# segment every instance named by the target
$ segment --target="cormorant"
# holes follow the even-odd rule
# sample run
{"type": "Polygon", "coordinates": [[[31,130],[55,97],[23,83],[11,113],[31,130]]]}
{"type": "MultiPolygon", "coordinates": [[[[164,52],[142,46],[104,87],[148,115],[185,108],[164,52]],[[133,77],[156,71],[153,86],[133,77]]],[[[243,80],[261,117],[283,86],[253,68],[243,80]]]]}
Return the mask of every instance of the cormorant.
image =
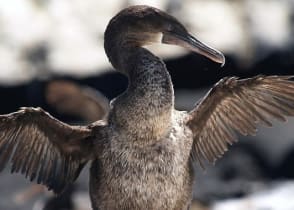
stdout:
{"type": "Polygon", "coordinates": [[[189,34],[185,27],[173,17],[158,9],[147,6],[132,6],[123,10],[112,18],[106,29],[104,47],[109,60],[116,70],[128,77],[129,85],[126,91],[112,101],[108,118],[85,126],[71,126],[61,122],[51,116],[40,108],[23,108],[16,112],[0,116],[0,171],[11,160],[13,172],[20,172],[57,193],[62,192],[66,186],[75,181],[86,162],[92,161],[90,173],[90,196],[94,210],[103,209],[119,210],[123,209],[176,210],[188,209],[192,198],[192,187],[194,179],[192,161],[196,160],[201,163],[203,159],[213,162],[227,150],[228,144],[232,144],[236,139],[235,133],[255,135],[258,122],[271,127],[271,119],[285,120],[285,116],[294,116],[294,83],[289,76],[258,76],[247,79],[232,77],[221,79],[190,112],[174,110],[174,93],[171,78],[162,60],[142,46],[156,42],[178,45],[199,53],[217,62],[224,64],[225,60],[223,54],[209,47],[189,34]]]}

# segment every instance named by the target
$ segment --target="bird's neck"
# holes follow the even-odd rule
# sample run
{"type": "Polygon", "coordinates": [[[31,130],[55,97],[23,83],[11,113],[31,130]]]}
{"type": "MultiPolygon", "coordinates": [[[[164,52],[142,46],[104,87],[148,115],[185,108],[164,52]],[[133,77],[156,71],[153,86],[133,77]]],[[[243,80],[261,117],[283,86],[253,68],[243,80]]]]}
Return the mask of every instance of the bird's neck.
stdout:
{"type": "Polygon", "coordinates": [[[135,132],[131,134],[137,138],[155,140],[163,137],[167,132],[170,125],[174,103],[174,94],[170,76],[164,64],[160,59],[144,48],[136,47],[130,47],[123,49],[119,49],[120,55],[116,61],[115,68],[129,77],[129,85],[125,93],[118,97],[114,103],[115,110],[114,114],[116,118],[115,120],[120,122],[124,130],[135,132]]]}

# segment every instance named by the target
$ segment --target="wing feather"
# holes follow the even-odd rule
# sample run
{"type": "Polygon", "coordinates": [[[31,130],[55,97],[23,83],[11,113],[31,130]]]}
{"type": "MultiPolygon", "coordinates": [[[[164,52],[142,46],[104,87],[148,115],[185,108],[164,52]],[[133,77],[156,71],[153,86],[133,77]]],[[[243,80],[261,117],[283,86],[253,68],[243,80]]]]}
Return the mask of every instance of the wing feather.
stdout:
{"type": "Polygon", "coordinates": [[[228,144],[231,144],[237,140],[236,132],[245,135],[255,135],[257,131],[257,124],[260,123],[261,125],[271,127],[273,119],[285,122],[287,116],[294,116],[294,82],[291,76],[264,76],[260,75],[253,78],[247,79],[239,79],[235,77],[224,78],[218,82],[188,115],[187,124],[193,132],[193,137],[192,158],[196,160],[202,165],[202,160],[205,159],[213,163],[217,158],[221,157],[228,148],[228,144]]]}
{"type": "Polygon", "coordinates": [[[73,182],[86,162],[92,158],[93,138],[92,131],[89,127],[70,126],[57,120],[39,108],[24,108],[16,112],[5,115],[0,115],[0,173],[10,160],[11,164],[11,172],[20,172],[30,179],[31,181],[37,179],[37,183],[45,184],[49,189],[53,189],[54,192],[59,193],[69,184],[73,182]]]}

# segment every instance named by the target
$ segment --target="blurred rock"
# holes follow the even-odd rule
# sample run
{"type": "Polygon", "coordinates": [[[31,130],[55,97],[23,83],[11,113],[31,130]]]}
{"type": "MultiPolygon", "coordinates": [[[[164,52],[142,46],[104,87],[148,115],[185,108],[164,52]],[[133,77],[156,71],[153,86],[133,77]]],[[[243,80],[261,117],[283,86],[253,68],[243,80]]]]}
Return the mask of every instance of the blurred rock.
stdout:
{"type": "MultiPolygon", "coordinates": [[[[0,1],[0,64],[1,68],[0,75],[0,84],[13,84],[27,81],[35,77],[42,77],[43,71],[38,62],[33,63],[30,55],[26,56],[32,52],[43,53],[35,50],[41,45],[46,46],[46,60],[44,65],[50,74],[67,75],[73,75],[77,77],[95,75],[112,68],[105,55],[103,47],[103,38],[104,30],[110,18],[122,8],[134,4],[149,4],[170,12],[186,24],[193,34],[227,54],[234,56],[241,65],[249,66],[263,59],[272,52],[283,51],[293,45],[293,2],[285,0],[278,1],[272,0],[251,0],[247,1],[215,0],[210,1],[200,0],[186,0],[182,1],[172,0],[159,1],[149,0],[142,1],[128,0],[123,1],[111,0],[104,2],[89,0],[86,4],[81,0],[77,0],[69,2],[65,0],[54,0],[42,1],[30,0],[24,1],[20,0],[0,1]]],[[[150,48],[163,58],[173,58],[184,55],[186,51],[178,47],[155,45],[150,48]]]]}
{"type": "Polygon", "coordinates": [[[265,188],[260,191],[245,197],[241,199],[229,199],[224,201],[216,202],[211,209],[214,210],[249,210],[247,209],[254,210],[262,210],[260,209],[268,210],[266,209],[275,210],[290,210],[294,209],[294,203],[293,196],[294,184],[293,180],[288,182],[283,182],[274,184],[270,187],[265,188]]]}

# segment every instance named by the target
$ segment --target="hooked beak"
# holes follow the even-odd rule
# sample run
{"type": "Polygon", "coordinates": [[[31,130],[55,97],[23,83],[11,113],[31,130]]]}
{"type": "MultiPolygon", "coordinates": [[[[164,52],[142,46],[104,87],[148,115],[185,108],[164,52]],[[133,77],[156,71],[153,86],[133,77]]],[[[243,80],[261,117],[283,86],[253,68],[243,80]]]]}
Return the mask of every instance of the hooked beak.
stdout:
{"type": "Polygon", "coordinates": [[[179,34],[171,32],[166,32],[168,33],[163,33],[162,42],[162,43],[176,45],[183,47],[192,51],[200,54],[218,63],[221,63],[221,66],[224,66],[225,62],[225,58],[223,54],[219,51],[210,47],[204,43],[200,41],[191,35],[187,33],[183,34],[179,34]]]}

